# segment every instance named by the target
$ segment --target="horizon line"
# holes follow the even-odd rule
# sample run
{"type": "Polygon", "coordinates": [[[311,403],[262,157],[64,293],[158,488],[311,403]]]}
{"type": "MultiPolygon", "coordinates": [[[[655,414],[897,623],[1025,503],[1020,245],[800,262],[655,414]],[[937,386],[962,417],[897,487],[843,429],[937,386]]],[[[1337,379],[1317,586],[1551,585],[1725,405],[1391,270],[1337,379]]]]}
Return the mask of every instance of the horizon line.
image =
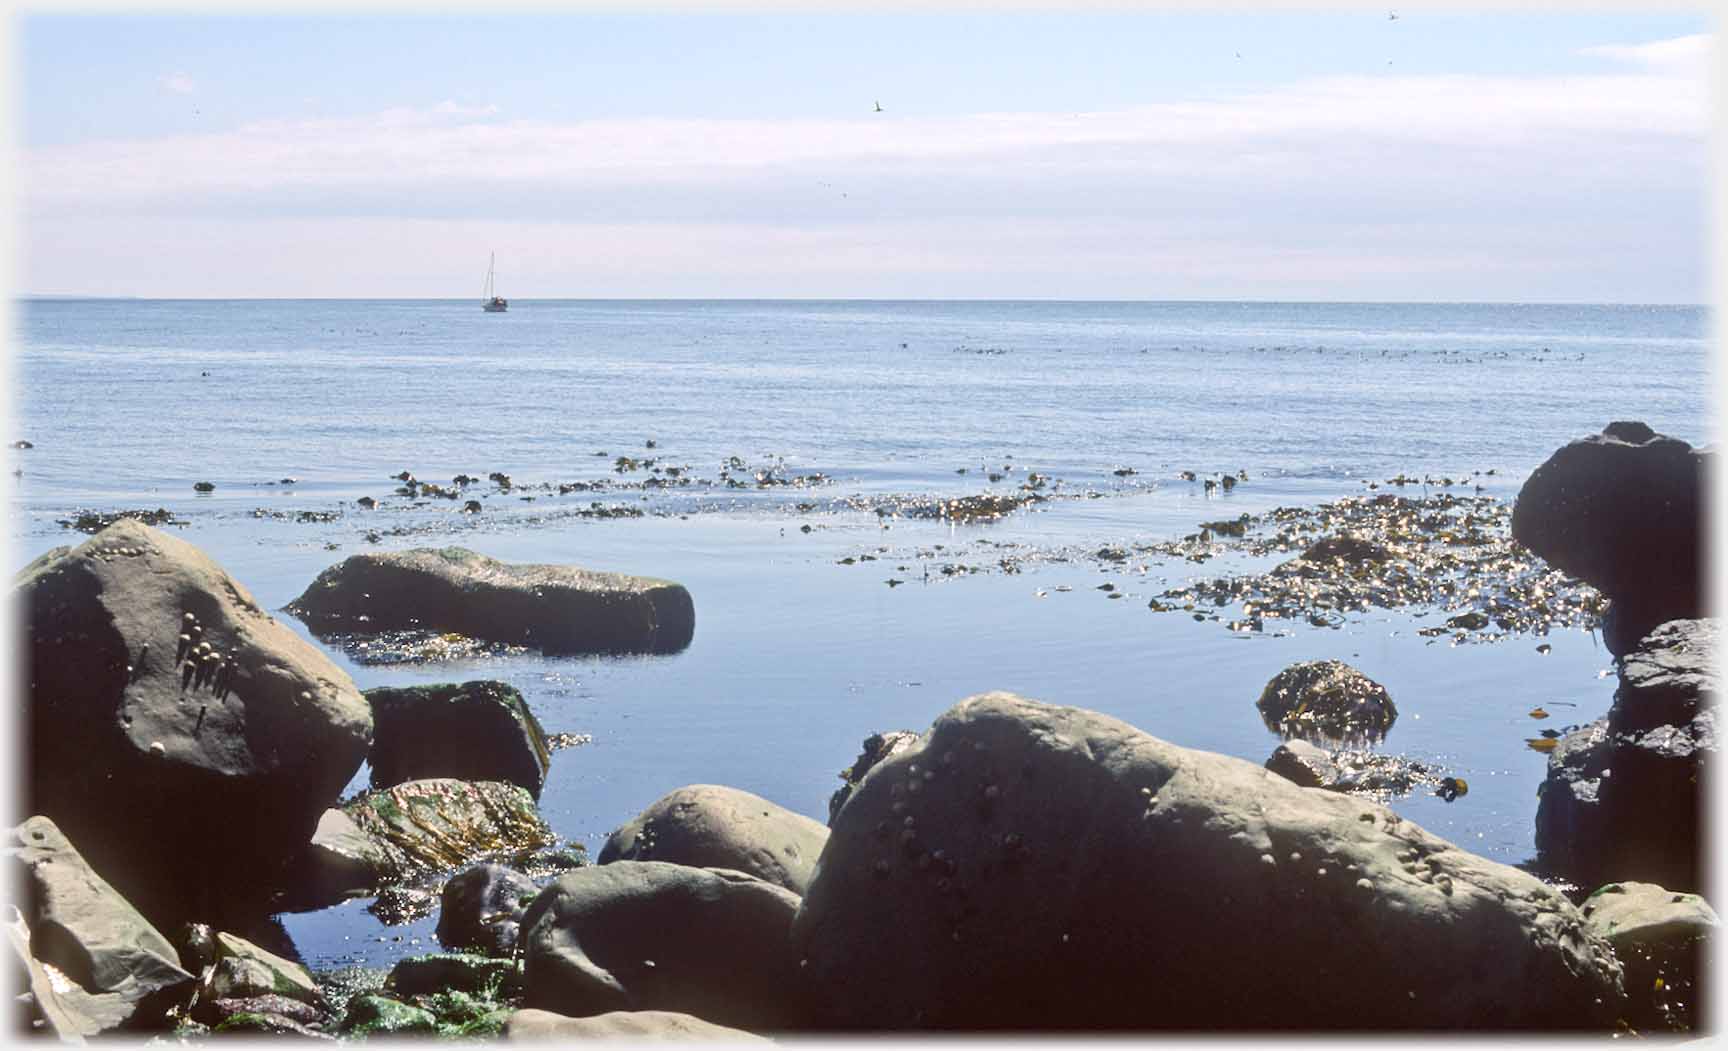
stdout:
{"type": "MultiPolygon", "coordinates": [[[[510,303],[557,302],[693,302],[866,303],[1073,303],[1168,304],[1215,303],[1281,305],[1564,306],[1618,306],[1712,308],[1711,302],[1628,300],[1506,299],[1478,300],[1226,298],[1109,298],[1087,299],[1044,297],[860,297],[790,296],[527,296],[511,298],[510,303]]],[[[155,296],[62,293],[14,293],[13,302],[48,301],[177,302],[407,302],[440,303],[483,301],[469,296],[155,296]]]]}

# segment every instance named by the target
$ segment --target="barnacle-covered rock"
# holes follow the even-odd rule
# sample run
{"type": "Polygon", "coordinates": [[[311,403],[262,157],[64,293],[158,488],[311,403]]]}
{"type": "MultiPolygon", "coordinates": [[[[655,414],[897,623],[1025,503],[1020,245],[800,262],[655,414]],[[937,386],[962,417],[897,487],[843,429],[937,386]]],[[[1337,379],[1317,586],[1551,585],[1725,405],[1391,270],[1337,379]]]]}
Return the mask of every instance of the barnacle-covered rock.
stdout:
{"type": "Polygon", "coordinates": [[[743,790],[719,785],[689,785],[667,794],[612,834],[596,859],[601,866],[617,860],[658,860],[686,866],[737,869],[800,894],[804,893],[829,832],[825,825],[743,790]]]}

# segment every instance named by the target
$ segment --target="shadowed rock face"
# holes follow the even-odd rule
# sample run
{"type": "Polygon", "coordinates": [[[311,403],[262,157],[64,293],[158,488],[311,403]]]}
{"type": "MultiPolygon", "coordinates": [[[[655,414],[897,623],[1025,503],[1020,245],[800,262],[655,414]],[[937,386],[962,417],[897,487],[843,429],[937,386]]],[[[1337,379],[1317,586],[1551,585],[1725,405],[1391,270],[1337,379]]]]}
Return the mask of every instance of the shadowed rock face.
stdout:
{"type": "Polygon", "coordinates": [[[829,831],[825,825],[743,790],[717,785],[690,785],[669,793],[611,835],[597,858],[600,865],[619,860],[655,860],[690,866],[735,869],[802,894],[808,885],[829,831]]]}
{"type": "Polygon", "coordinates": [[[1615,422],[1598,435],[1581,438],[1559,449],[1531,475],[1519,492],[1511,525],[1514,537],[1556,567],[1597,587],[1612,600],[1604,628],[1604,642],[1614,655],[1624,654],[1642,637],[1662,622],[1704,615],[1704,492],[1711,452],[1656,433],[1641,422],[1615,422]]]}
{"type": "Polygon", "coordinates": [[[382,788],[412,780],[443,778],[477,781],[507,781],[524,787],[538,799],[551,760],[545,733],[520,693],[506,683],[489,681],[474,682],[411,687],[380,687],[365,692],[375,719],[375,738],[369,757],[372,788],[382,788]]]}
{"type": "Polygon", "coordinates": [[[267,894],[365,758],[372,734],[371,710],[350,679],[314,647],[263,611],[246,589],[192,545],[137,522],[122,519],[77,548],[48,552],[19,574],[15,592],[20,600],[28,665],[28,806],[58,823],[100,873],[159,926],[171,929],[187,918],[215,920],[230,901],[267,894]]]}
{"type": "Polygon", "coordinates": [[[1703,830],[1709,825],[1706,807],[1718,747],[1716,738],[1719,620],[1669,621],[1646,636],[1620,663],[1620,684],[1607,717],[1566,736],[1551,755],[1536,814],[1536,844],[1543,867],[1591,886],[1611,879],[1647,881],[1681,891],[1701,890],[1705,879],[1703,830]]]}
{"type": "Polygon", "coordinates": [[[687,648],[694,631],[694,606],[685,588],[669,581],[587,570],[572,566],[506,563],[455,547],[357,555],[321,573],[309,588],[286,607],[318,635],[426,629],[503,643],[535,647],[549,654],[602,653],[671,653],[687,648]]]}
{"type": "Polygon", "coordinates": [[[941,716],[916,747],[885,759],[864,780],[840,812],[792,931],[815,1027],[833,1029],[1564,1029],[1611,1025],[1620,1001],[1619,968],[1605,942],[1585,934],[1576,909],[1533,876],[1460,850],[1373,802],[1299,787],[1246,761],[1173,746],[1107,716],[996,693],[968,698],[941,716]]]}
{"type": "Polygon", "coordinates": [[[575,1018],[529,1007],[515,1012],[508,1019],[506,1034],[510,1041],[546,1042],[555,1041],[603,1041],[611,1043],[640,1040],[678,1041],[682,1042],[721,1041],[728,1043],[773,1043],[767,1039],[742,1030],[717,1025],[688,1014],[664,1011],[615,1011],[589,1017],[575,1018]]]}
{"type": "Polygon", "coordinates": [[[1397,716],[1396,709],[1386,689],[1359,671],[1337,660],[1300,662],[1283,670],[1266,685],[1256,704],[1268,729],[1283,736],[1327,744],[1345,744],[1371,742],[1386,736],[1397,716]]]}

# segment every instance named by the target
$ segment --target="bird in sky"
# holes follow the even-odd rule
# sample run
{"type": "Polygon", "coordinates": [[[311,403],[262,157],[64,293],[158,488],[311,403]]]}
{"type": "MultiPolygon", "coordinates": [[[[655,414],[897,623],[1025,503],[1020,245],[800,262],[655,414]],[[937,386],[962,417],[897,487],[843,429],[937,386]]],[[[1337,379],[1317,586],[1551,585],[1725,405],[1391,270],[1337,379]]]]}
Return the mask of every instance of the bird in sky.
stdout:
{"type": "Polygon", "coordinates": [[[1399,16],[1394,12],[1388,12],[1388,20],[1397,20],[1399,16]]]}
{"type": "Polygon", "coordinates": [[[876,100],[874,110],[876,112],[882,112],[884,107],[881,107],[880,102],[876,100]]]}

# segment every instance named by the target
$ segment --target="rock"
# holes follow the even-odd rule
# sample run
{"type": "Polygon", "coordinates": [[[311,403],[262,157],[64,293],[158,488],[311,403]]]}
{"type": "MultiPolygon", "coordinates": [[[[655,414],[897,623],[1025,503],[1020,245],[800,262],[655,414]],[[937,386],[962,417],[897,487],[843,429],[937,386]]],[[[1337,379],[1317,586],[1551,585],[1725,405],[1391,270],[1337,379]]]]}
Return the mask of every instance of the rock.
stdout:
{"type": "Polygon", "coordinates": [[[466,683],[397,688],[381,687],[364,692],[374,712],[375,734],[369,759],[372,788],[382,788],[412,780],[447,778],[474,781],[507,781],[523,786],[537,799],[551,761],[546,735],[520,693],[506,683],[481,680],[466,683]]]}
{"type": "Polygon", "coordinates": [[[526,875],[498,864],[483,864],[468,868],[447,881],[442,891],[436,935],[439,943],[448,949],[468,949],[492,956],[510,956],[513,952],[518,938],[520,919],[541,888],[526,875]]]}
{"type": "Polygon", "coordinates": [[[1342,661],[1325,660],[1294,663],[1269,681],[1256,704],[1267,727],[1282,736],[1329,744],[1371,742],[1386,735],[1397,716],[1396,708],[1385,688],[1342,661]]]}
{"type": "Polygon", "coordinates": [[[1557,1030],[1611,1025],[1620,1001],[1619,968],[1605,942],[1583,932],[1577,909],[1530,874],[1462,851],[1374,802],[1301,788],[1249,762],[1171,745],[1105,715],[994,693],[967,698],[941,716],[917,746],[879,764],[839,815],[792,932],[816,1029],[1036,1029],[1557,1030]]]}
{"type": "Polygon", "coordinates": [[[465,864],[487,855],[518,852],[553,843],[553,836],[526,789],[503,782],[469,782],[450,779],[426,779],[368,792],[341,809],[371,844],[376,858],[375,884],[399,882],[410,877],[465,864]]]}
{"type": "Polygon", "coordinates": [[[27,806],[53,819],[129,901],[167,930],[188,919],[254,913],[260,901],[281,884],[284,867],[309,839],[322,810],[337,798],[364,758],[373,732],[370,708],[348,677],[318,650],[266,614],[244,588],[194,546],[133,520],[120,520],[75,549],[59,549],[33,562],[17,579],[29,669],[27,806]]]}
{"type": "Polygon", "coordinates": [[[351,999],[340,1027],[344,1035],[367,1036],[382,1034],[428,1034],[437,1032],[436,1020],[431,1012],[388,997],[375,994],[364,994],[351,999]]]}
{"type": "Polygon", "coordinates": [[[573,871],[552,882],[533,903],[522,923],[526,986],[523,1005],[579,1016],[624,1010],[661,1010],[688,1013],[715,1024],[771,1032],[796,1026],[800,1014],[794,987],[799,962],[787,936],[799,898],[782,887],[736,871],[687,867],[660,862],[619,861],[573,871]]]}
{"type": "Polygon", "coordinates": [[[1327,750],[1301,740],[1291,740],[1280,745],[1265,764],[1265,768],[1303,787],[1315,787],[1384,799],[1405,795],[1419,786],[1439,786],[1442,782],[1440,775],[1424,763],[1404,757],[1357,749],[1327,750]]]}
{"type": "Polygon", "coordinates": [[[201,481],[194,484],[193,489],[200,493],[206,493],[213,492],[216,488],[213,483],[206,481],[201,481]]]}
{"type": "Polygon", "coordinates": [[[322,1040],[333,1039],[326,1034],[286,1017],[273,1014],[244,1013],[231,1016],[211,1031],[223,1035],[252,1033],[274,1035],[293,1035],[322,1040]]]}
{"type": "Polygon", "coordinates": [[[314,1025],[323,1021],[326,1016],[324,1012],[308,1003],[277,994],[263,994],[246,997],[219,999],[199,1004],[206,1009],[208,1024],[219,1026],[222,1022],[241,1014],[259,1014],[285,1018],[303,1025],[314,1025]]]}
{"type": "Polygon", "coordinates": [[[509,1040],[530,1042],[659,1040],[680,1041],[718,1040],[732,1042],[773,1043],[766,1038],[742,1030],[714,1024],[688,1014],[668,1011],[613,1011],[589,1017],[576,1018],[528,1007],[509,1015],[505,1033],[509,1040]]]}
{"type": "Polygon", "coordinates": [[[1681,890],[1702,890],[1704,876],[1699,834],[1706,822],[1704,807],[1717,754],[1716,723],[1718,622],[1711,620],[1673,621],[1654,630],[1620,661],[1620,684],[1607,718],[1564,737],[1549,758],[1547,778],[1539,788],[1535,843],[1544,868],[1587,885],[1604,883],[1613,875],[1681,890]]]}
{"type": "Polygon", "coordinates": [[[1599,434],[1579,439],[1559,449],[1530,476],[1518,494],[1512,521],[1513,536],[1554,566],[1599,588],[1611,601],[1609,619],[1604,624],[1604,643],[1612,654],[1622,655],[1654,627],[1668,620],[1696,618],[1704,615],[1704,488],[1713,453],[1656,433],[1642,423],[1616,422],[1599,434]]]}
{"type": "Polygon", "coordinates": [[[393,968],[385,983],[386,990],[407,997],[456,991],[490,997],[515,995],[520,992],[522,983],[520,965],[512,960],[498,959],[467,953],[436,953],[401,959],[393,968]]]}
{"type": "Polygon", "coordinates": [[[1324,537],[1305,550],[1299,559],[1311,563],[1325,561],[1340,561],[1350,563],[1371,563],[1388,561],[1397,557],[1396,553],[1383,545],[1361,536],[1346,533],[1324,537]]]}
{"type": "Polygon", "coordinates": [[[326,1006],[323,994],[304,966],[270,952],[239,936],[226,932],[217,932],[214,938],[216,957],[214,968],[200,984],[199,997],[201,1002],[269,996],[281,996],[322,1009],[326,1006]]]}
{"type": "Polygon", "coordinates": [[[746,791],[718,785],[690,785],[669,793],[611,835],[597,858],[600,865],[619,860],[654,860],[700,868],[721,868],[742,871],[801,895],[808,885],[828,834],[827,826],[746,791]]]}
{"type": "Polygon", "coordinates": [[[685,649],[693,636],[695,610],[685,588],[669,581],[555,565],[508,564],[459,547],[355,555],[320,574],[309,588],[287,607],[316,633],[367,633],[416,628],[455,633],[485,640],[536,647],[549,654],[650,652],[669,653],[685,649]]]}
{"type": "Polygon", "coordinates": [[[1588,927],[1609,941],[1625,969],[1625,986],[1629,994],[1630,1023],[1634,1028],[1679,1031],[1696,1030],[1704,1013],[1698,1002],[1711,988],[1708,969],[1709,945],[1720,923],[1716,912],[1696,894],[1676,893],[1655,884],[1628,882],[1608,884],[1594,892],[1580,906],[1588,927]]]}
{"type": "Polygon", "coordinates": [[[1280,744],[1265,763],[1267,769],[1302,787],[1321,787],[1336,780],[1339,772],[1328,750],[1296,738],[1280,744]]]}
{"type": "Polygon", "coordinates": [[[293,896],[293,904],[313,905],[331,903],[376,890],[385,877],[391,859],[374,839],[366,833],[345,810],[331,808],[321,815],[296,876],[290,883],[298,893],[293,896]]]}
{"type": "Polygon", "coordinates": [[[886,758],[912,746],[918,740],[919,734],[909,730],[897,730],[884,733],[872,734],[863,741],[861,754],[849,769],[839,772],[843,785],[832,794],[829,804],[829,816],[830,824],[854,789],[862,780],[869,770],[886,758]]]}
{"type": "Polygon", "coordinates": [[[108,1026],[101,1025],[95,1016],[81,1015],[64,1002],[57,989],[67,984],[57,969],[52,971],[30,954],[30,931],[17,906],[0,904],[0,921],[5,927],[10,953],[9,959],[22,971],[18,1001],[25,1009],[23,1016],[17,1018],[23,1031],[36,1035],[50,1037],[62,1043],[83,1043],[83,1038],[125,1022],[125,1005],[117,1005],[101,1014],[114,1018],[108,1026]]]}
{"type": "Polygon", "coordinates": [[[55,995],[53,1002],[41,1004],[52,1025],[68,1025],[75,1035],[90,1036],[119,1029],[155,1025],[166,1011],[190,995],[196,979],[182,968],[174,946],[93,869],[50,819],[35,815],[10,832],[5,851],[8,856],[9,884],[21,896],[17,934],[28,936],[27,944],[19,948],[32,975],[42,964],[54,970],[46,976],[55,995]]]}

